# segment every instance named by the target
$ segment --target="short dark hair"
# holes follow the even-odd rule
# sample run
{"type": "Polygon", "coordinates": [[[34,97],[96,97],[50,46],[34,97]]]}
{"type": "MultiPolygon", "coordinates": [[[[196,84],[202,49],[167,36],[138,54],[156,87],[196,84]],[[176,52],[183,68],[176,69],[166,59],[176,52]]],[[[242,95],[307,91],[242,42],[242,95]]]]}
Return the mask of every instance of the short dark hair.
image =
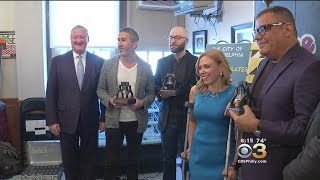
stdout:
{"type": "Polygon", "coordinates": [[[294,28],[295,34],[297,37],[297,31],[295,23],[295,19],[294,19],[293,15],[290,10],[284,7],[280,6],[274,6],[263,10],[257,14],[256,19],[260,18],[263,15],[267,13],[273,13],[275,15],[279,18],[278,20],[285,23],[286,22],[288,22],[292,24],[294,28]]]}
{"type": "Polygon", "coordinates": [[[120,28],[120,32],[125,32],[129,34],[132,40],[137,41],[138,43],[139,39],[139,36],[137,32],[133,29],[128,27],[126,27],[121,29],[120,28]]]}

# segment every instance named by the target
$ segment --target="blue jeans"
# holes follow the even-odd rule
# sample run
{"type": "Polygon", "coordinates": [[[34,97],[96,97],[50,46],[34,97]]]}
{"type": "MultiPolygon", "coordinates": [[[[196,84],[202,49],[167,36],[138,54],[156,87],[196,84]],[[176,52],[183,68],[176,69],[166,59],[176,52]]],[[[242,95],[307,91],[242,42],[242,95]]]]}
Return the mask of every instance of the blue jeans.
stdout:
{"type": "Polygon", "coordinates": [[[163,155],[163,180],[175,180],[176,178],[176,160],[177,154],[180,155],[180,154],[183,150],[184,146],[185,133],[185,129],[181,130],[182,129],[177,129],[176,126],[175,126],[171,124],[167,124],[166,129],[162,132],[161,133],[162,149],[163,155]]]}

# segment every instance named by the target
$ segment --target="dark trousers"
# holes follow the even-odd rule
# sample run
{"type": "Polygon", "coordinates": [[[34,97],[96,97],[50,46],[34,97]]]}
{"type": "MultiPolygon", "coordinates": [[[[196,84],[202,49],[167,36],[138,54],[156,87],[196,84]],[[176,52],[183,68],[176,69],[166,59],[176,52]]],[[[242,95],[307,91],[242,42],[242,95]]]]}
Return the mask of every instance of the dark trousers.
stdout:
{"type": "Polygon", "coordinates": [[[124,134],[126,138],[128,153],[127,180],[138,180],[138,171],[139,153],[139,149],[142,139],[143,133],[137,133],[138,121],[133,121],[131,122],[119,122],[119,128],[106,128],[106,145],[107,161],[105,173],[104,178],[106,180],[115,180],[120,174],[120,151],[123,144],[124,134]]]}
{"type": "Polygon", "coordinates": [[[60,133],[60,139],[62,154],[62,158],[65,176],[65,180],[91,180],[96,179],[95,175],[96,173],[95,168],[96,170],[96,157],[98,145],[98,127],[96,131],[85,129],[85,125],[83,125],[79,122],[77,131],[73,134],[60,133]],[[79,137],[80,139],[80,145],[79,142],[79,137]]]}
{"type": "Polygon", "coordinates": [[[161,133],[162,149],[163,155],[163,180],[175,180],[176,178],[176,162],[177,154],[179,154],[183,151],[185,135],[185,130],[180,129],[176,128],[176,126],[171,124],[167,124],[166,129],[162,132],[161,133]]]}

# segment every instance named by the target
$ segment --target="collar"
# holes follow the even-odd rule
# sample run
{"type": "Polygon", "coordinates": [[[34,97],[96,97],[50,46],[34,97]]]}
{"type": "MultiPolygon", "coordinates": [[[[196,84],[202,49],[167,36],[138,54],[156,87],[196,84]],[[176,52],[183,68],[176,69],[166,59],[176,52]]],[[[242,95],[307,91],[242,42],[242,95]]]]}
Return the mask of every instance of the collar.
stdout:
{"type": "Polygon", "coordinates": [[[82,56],[82,59],[85,59],[87,54],[87,52],[86,50],[83,54],[77,54],[76,52],[72,51],[73,55],[74,58],[78,57],[80,55],[82,56]]]}
{"type": "Polygon", "coordinates": [[[172,55],[172,61],[179,63],[183,62],[186,60],[184,59],[189,59],[189,54],[191,54],[187,49],[186,52],[184,55],[185,56],[183,56],[179,59],[177,60],[174,54],[170,54],[172,55]]]}

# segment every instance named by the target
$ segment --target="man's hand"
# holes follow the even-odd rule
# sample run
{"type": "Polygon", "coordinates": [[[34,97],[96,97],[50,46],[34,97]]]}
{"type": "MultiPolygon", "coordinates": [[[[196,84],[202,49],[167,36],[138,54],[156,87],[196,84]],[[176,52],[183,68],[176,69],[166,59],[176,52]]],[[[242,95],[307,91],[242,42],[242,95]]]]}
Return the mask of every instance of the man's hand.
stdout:
{"type": "Polygon", "coordinates": [[[232,110],[228,110],[229,113],[231,118],[233,119],[237,127],[241,130],[245,132],[252,132],[256,131],[258,123],[258,120],[255,115],[252,111],[250,107],[247,105],[246,105],[242,108],[244,108],[244,114],[243,114],[239,116],[238,117],[237,112],[235,112],[232,110]]]}
{"type": "Polygon", "coordinates": [[[60,125],[58,124],[53,124],[49,126],[49,128],[50,132],[54,134],[55,136],[59,136],[60,134],[60,125]]]}
{"type": "Polygon", "coordinates": [[[161,98],[165,99],[171,97],[168,93],[165,93],[161,91],[160,90],[159,94],[161,98]]]}
{"type": "Polygon", "coordinates": [[[134,111],[135,110],[139,108],[144,106],[144,102],[143,101],[136,98],[134,99],[136,99],[136,103],[134,104],[128,105],[129,108],[134,111]]]}
{"type": "Polygon", "coordinates": [[[125,106],[126,105],[114,103],[114,98],[115,100],[116,96],[112,98],[109,100],[109,101],[111,105],[112,105],[116,108],[120,108],[125,106]]]}

